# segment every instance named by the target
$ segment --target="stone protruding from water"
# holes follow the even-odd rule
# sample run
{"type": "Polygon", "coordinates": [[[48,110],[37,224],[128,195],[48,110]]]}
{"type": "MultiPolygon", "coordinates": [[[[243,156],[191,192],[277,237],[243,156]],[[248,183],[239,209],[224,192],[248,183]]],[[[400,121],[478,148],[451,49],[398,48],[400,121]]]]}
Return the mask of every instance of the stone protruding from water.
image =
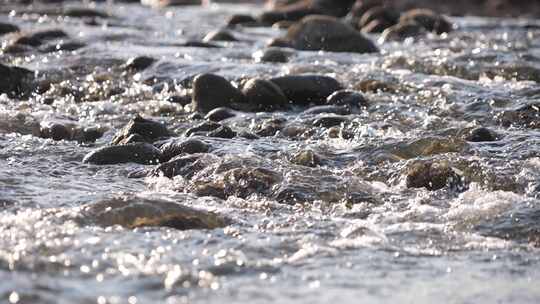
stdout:
{"type": "Polygon", "coordinates": [[[87,154],[83,159],[83,163],[86,163],[100,165],[106,165],[132,162],[147,165],[159,163],[162,156],[161,151],[151,144],[145,143],[131,143],[129,144],[102,147],[87,154]]]}
{"type": "Polygon", "coordinates": [[[406,174],[406,184],[408,188],[425,188],[428,190],[433,191],[441,189],[446,187],[455,188],[462,186],[462,179],[446,162],[433,162],[428,161],[424,162],[418,162],[409,167],[406,174]]]}
{"type": "Polygon", "coordinates": [[[17,97],[24,96],[30,93],[32,87],[31,83],[33,79],[33,72],[29,70],[23,68],[17,67],[11,67],[0,63],[0,94],[6,94],[10,97],[17,97]]]}
{"type": "Polygon", "coordinates": [[[366,53],[373,53],[379,51],[374,43],[350,26],[333,17],[323,16],[308,16],[291,26],[283,40],[287,42],[291,47],[300,50],[339,52],[366,53]]]}
{"type": "Polygon", "coordinates": [[[256,78],[248,81],[243,85],[242,91],[250,105],[254,106],[257,111],[272,111],[282,109],[288,104],[287,99],[280,87],[271,81],[256,78]]]}
{"type": "Polygon", "coordinates": [[[315,75],[289,75],[287,76],[283,76],[270,79],[270,81],[277,85],[284,93],[290,103],[300,105],[307,105],[311,103],[318,104],[324,104],[329,96],[335,92],[342,89],[341,84],[335,79],[329,76],[315,75]]]}
{"type": "Polygon", "coordinates": [[[112,141],[112,145],[117,145],[126,143],[130,142],[127,140],[133,135],[137,135],[142,138],[144,142],[152,143],[157,140],[162,138],[172,136],[165,125],[159,122],[143,118],[139,115],[137,115],[129,121],[127,125],[122,128],[115,136],[112,141]]]}
{"type": "Polygon", "coordinates": [[[214,229],[224,227],[229,223],[229,220],[214,213],[192,208],[177,202],[156,198],[147,198],[130,195],[125,196],[119,196],[89,204],[82,207],[81,213],[78,222],[82,224],[95,225],[106,227],[118,225],[130,229],[141,227],[166,227],[180,230],[203,229],[214,229]]]}
{"type": "Polygon", "coordinates": [[[221,107],[231,107],[232,104],[244,102],[244,95],[226,79],[220,76],[212,74],[200,74],[195,77],[193,81],[193,87],[192,104],[193,110],[198,111],[203,113],[207,113],[214,109],[221,107]]]}

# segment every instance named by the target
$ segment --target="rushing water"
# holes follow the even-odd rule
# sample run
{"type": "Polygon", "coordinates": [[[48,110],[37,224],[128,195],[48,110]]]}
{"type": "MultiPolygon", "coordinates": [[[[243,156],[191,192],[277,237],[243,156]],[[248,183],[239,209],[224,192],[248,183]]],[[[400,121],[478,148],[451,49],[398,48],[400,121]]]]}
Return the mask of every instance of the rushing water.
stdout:
{"type": "Polygon", "coordinates": [[[1,7],[0,21],[16,24],[24,29],[62,28],[71,39],[87,45],[77,51],[39,52],[0,55],[2,62],[37,70],[44,79],[54,79],[56,88],[21,101],[0,96],[0,302],[7,303],[185,303],[189,302],[250,303],[268,302],[339,303],[540,303],[540,198],[540,132],[517,119],[509,126],[499,119],[518,107],[540,101],[540,23],[533,20],[453,19],[459,29],[450,34],[414,41],[381,43],[381,54],[360,55],[356,54],[293,51],[288,64],[258,63],[252,55],[263,48],[267,40],[280,35],[280,30],[268,28],[240,28],[233,31],[242,42],[224,43],[221,49],[181,47],[182,42],[200,38],[206,33],[223,25],[227,16],[241,12],[255,12],[261,8],[247,5],[218,5],[205,8],[187,7],[153,10],[136,5],[99,6],[115,17],[93,21],[49,15],[41,8],[1,7]],[[193,179],[154,177],[135,179],[126,176],[144,166],[133,164],[99,166],[81,163],[85,154],[110,142],[115,132],[137,113],[162,121],[179,135],[192,124],[181,106],[166,101],[171,91],[180,90],[183,78],[210,71],[233,80],[255,76],[312,73],[332,75],[349,88],[362,89],[371,104],[365,112],[349,116],[344,128],[353,139],[331,138],[326,128],[312,127],[313,116],[301,114],[302,108],[289,112],[246,114],[225,121],[232,128],[251,130],[267,118],[285,118],[290,129],[275,136],[256,139],[204,139],[214,149],[207,168],[193,179]],[[231,221],[224,229],[180,231],[172,228],[140,228],[104,227],[85,223],[82,206],[117,197],[129,200],[167,200],[223,215],[231,221]],[[192,189],[205,180],[224,180],[224,168],[261,167],[277,171],[281,177],[274,187],[289,188],[307,204],[286,204],[267,195],[239,193],[224,199],[194,195],[192,189]],[[447,161],[466,178],[466,188],[430,191],[405,187],[405,168],[418,158],[447,161]],[[105,135],[92,145],[33,137],[35,123],[57,121],[106,130],[105,135]],[[128,57],[145,55],[160,59],[154,66],[136,75],[126,75],[117,69],[128,57]],[[498,141],[473,143],[462,140],[461,131],[479,125],[489,127],[499,135],[498,141]],[[311,149],[323,158],[321,166],[313,168],[291,164],[290,156],[303,149],[311,149]],[[42,102],[47,96],[54,99],[52,106],[42,102]],[[158,84],[145,83],[150,78],[158,79],[158,84]]]}

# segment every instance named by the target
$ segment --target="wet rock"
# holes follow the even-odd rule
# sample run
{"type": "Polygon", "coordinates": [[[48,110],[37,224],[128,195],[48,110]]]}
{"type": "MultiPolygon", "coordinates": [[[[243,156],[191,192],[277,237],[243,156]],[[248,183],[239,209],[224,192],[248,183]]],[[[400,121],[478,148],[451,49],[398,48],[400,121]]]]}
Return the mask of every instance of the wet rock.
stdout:
{"type": "Polygon", "coordinates": [[[419,24],[427,30],[438,34],[447,33],[452,31],[453,27],[452,23],[450,22],[443,16],[434,12],[434,11],[427,9],[414,9],[404,13],[400,18],[399,23],[405,24],[409,22],[413,21],[419,24]]]}
{"type": "Polygon", "coordinates": [[[202,183],[197,183],[191,190],[194,194],[200,197],[206,196],[215,197],[222,199],[226,199],[227,195],[224,193],[224,189],[222,184],[220,184],[213,182],[204,182],[202,183]]]}
{"type": "Polygon", "coordinates": [[[222,126],[220,127],[207,133],[207,137],[212,137],[230,139],[236,137],[237,133],[227,126],[222,126]]]}
{"type": "Polygon", "coordinates": [[[7,23],[0,22],[0,36],[11,33],[20,31],[19,30],[19,29],[20,28],[15,25],[7,23]]]}
{"type": "Polygon", "coordinates": [[[202,170],[208,166],[212,161],[204,156],[208,154],[192,154],[190,155],[180,155],[176,157],[165,163],[160,164],[153,170],[151,174],[155,176],[163,176],[168,178],[172,178],[176,176],[181,176],[187,179],[191,179],[194,175],[202,170]]]}
{"type": "Polygon", "coordinates": [[[302,124],[290,124],[285,126],[280,130],[280,134],[287,138],[294,139],[304,138],[312,136],[313,129],[311,129],[307,127],[302,124]]]}
{"type": "Polygon", "coordinates": [[[291,48],[293,47],[291,43],[287,40],[283,38],[272,38],[266,45],[267,47],[282,48],[291,48]]]}
{"type": "Polygon", "coordinates": [[[287,99],[280,87],[273,82],[261,79],[252,79],[243,84],[242,92],[246,97],[246,101],[250,104],[254,106],[257,111],[272,111],[282,109],[288,104],[287,99]]]}
{"type": "Polygon", "coordinates": [[[78,129],[74,130],[73,139],[79,142],[83,143],[87,143],[94,142],[98,139],[102,137],[104,134],[104,130],[98,127],[86,127],[88,128],[78,129]]]}
{"type": "Polygon", "coordinates": [[[209,33],[203,38],[203,42],[221,41],[225,41],[230,42],[238,41],[239,40],[235,38],[233,34],[228,31],[224,30],[217,30],[209,33]]]}
{"type": "Polygon", "coordinates": [[[127,125],[122,128],[115,136],[112,141],[113,146],[120,143],[131,135],[137,134],[143,137],[146,142],[151,143],[161,138],[168,137],[172,134],[168,130],[165,125],[159,122],[143,118],[139,115],[137,115],[129,121],[127,125]]]}
{"type": "Polygon", "coordinates": [[[211,121],[215,122],[219,122],[226,119],[233,117],[237,116],[236,115],[233,110],[230,109],[225,107],[220,107],[222,108],[217,108],[209,112],[204,118],[211,121]]]}
{"type": "Polygon", "coordinates": [[[105,227],[119,225],[130,229],[140,227],[166,227],[180,230],[199,229],[213,229],[223,227],[228,224],[228,220],[213,213],[195,209],[183,205],[177,202],[154,198],[148,198],[133,196],[120,196],[109,199],[107,199],[83,206],[81,210],[81,214],[77,221],[82,224],[94,224],[105,227]]]}
{"type": "Polygon", "coordinates": [[[142,143],[147,142],[145,138],[142,136],[136,133],[135,134],[131,134],[126,137],[123,138],[123,139],[116,143],[114,144],[121,145],[122,145],[134,143],[142,143]]]}
{"type": "Polygon", "coordinates": [[[214,44],[206,42],[198,41],[188,41],[180,45],[182,46],[187,47],[208,48],[222,48],[221,46],[214,44]]]}
{"type": "Polygon", "coordinates": [[[246,198],[253,194],[270,194],[272,187],[283,179],[279,173],[269,169],[258,167],[260,168],[237,168],[225,172],[223,180],[224,188],[224,193],[228,196],[234,196],[242,198],[246,198]]]}
{"type": "Polygon", "coordinates": [[[47,44],[40,47],[40,51],[47,53],[61,51],[74,51],[82,48],[86,46],[84,43],[77,42],[73,41],[62,41],[58,43],[47,44]]]}
{"type": "Polygon", "coordinates": [[[297,165],[309,167],[315,167],[320,165],[321,164],[321,160],[320,156],[315,153],[311,150],[305,150],[297,153],[291,157],[290,162],[297,165]]]}
{"type": "Polygon", "coordinates": [[[161,158],[161,151],[152,145],[145,143],[134,143],[122,145],[108,146],[100,148],[91,152],[84,157],[83,163],[87,163],[99,165],[118,164],[132,162],[142,164],[157,164],[161,158]]]}
{"type": "Polygon", "coordinates": [[[518,126],[535,129],[540,129],[540,103],[532,103],[530,104],[524,105],[514,110],[506,111],[499,115],[498,119],[501,124],[506,127],[514,126],[518,126]]]}
{"type": "Polygon", "coordinates": [[[140,0],[141,4],[144,5],[159,8],[171,6],[177,6],[196,5],[200,5],[202,4],[202,0],[140,0]]]}
{"type": "Polygon", "coordinates": [[[252,133],[246,131],[242,131],[236,135],[239,137],[244,138],[250,140],[255,140],[260,138],[256,135],[252,133]]]}
{"type": "Polygon", "coordinates": [[[162,154],[161,162],[166,162],[179,155],[186,154],[206,153],[210,150],[210,146],[201,140],[193,138],[185,140],[181,141],[177,140],[167,142],[159,147],[162,154]]]}
{"type": "Polygon", "coordinates": [[[168,102],[180,104],[180,105],[185,106],[191,103],[192,101],[192,96],[188,94],[180,94],[176,95],[173,95],[168,97],[167,100],[168,102]]]}
{"type": "Polygon", "coordinates": [[[195,111],[206,113],[216,108],[223,107],[229,107],[235,103],[241,103],[244,101],[244,97],[240,91],[224,78],[213,74],[200,74],[193,79],[193,97],[192,104],[195,111]]]}
{"type": "Polygon", "coordinates": [[[383,6],[384,2],[380,0],[357,0],[351,9],[348,17],[353,17],[360,18],[369,10],[373,8],[383,6]]]}
{"type": "Polygon", "coordinates": [[[205,121],[193,127],[188,129],[185,133],[185,136],[189,137],[190,136],[196,133],[201,132],[209,132],[219,128],[221,124],[215,122],[211,122],[205,121]]]}
{"type": "Polygon", "coordinates": [[[325,113],[329,113],[339,115],[347,115],[351,114],[351,111],[349,106],[342,106],[328,105],[324,105],[322,106],[318,106],[312,107],[302,112],[302,115],[313,115],[325,113]]]}
{"type": "Polygon", "coordinates": [[[228,27],[239,25],[254,25],[258,24],[258,21],[253,16],[240,14],[235,14],[228,19],[226,23],[228,27]]]}
{"type": "Polygon", "coordinates": [[[64,31],[57,29],[53,29],[49,30],[44,30],[35,32],[25,33],[21,34],[12,44],[19,45],[25,45],[35,47],[41,46],[43,44],[48,41],[59,39],[68,38],[68,35],[64,31]]]}
{"type": "Polygon", "coordinates": [[[146,69],[152,65],[156,62],[156,59],[146,56],[139,56],[137,57],[133,57],[127,60],[127,61],[124,66],[127,69],[133,71],[141,71],[146,69]]]}
{"type": "Polygon", "coordinates": [[[307,1],[301,1],[285,6],[281,6],[275,10],[263,13],[258,18],[260,22],[265,24],[270,25],[283,20],[294,21],[298,20],[309,15],[325,15],[337,17],[345,16],[356,0],[343,0],[339,1],[325,0],[309,0],[307,1]]]}
{"type": "Polygon", "coordinates": [[[332,17],[320,16],[310,16],[303,19],[291,27],[288,31],[285,39],[293,48],[301,50],[320,50],[334,52],[344,52],[367,53],[378,52],[378,49],[373,42],[366,38],[360,33],[353,28],[332,17]]]}
{"type": "Polygon", "coordinates": [[[24,68],[14,67],[7,66],[0,63],[0,94],[4,93],[11,97],[21,97],[27,95],[32,89],[31,83],[33,79],[33,72],[24,68]]]}
{"type": "Polygon", "coordinates": [[[109,15],[105,12],[93,9],[80,7],[81,8],[72,7],[71,8],[67,8],[63,11],[62,15],[75,18],[109,18],[109,15]]]}
{"type": "Polygon", "coordinates": [[[407,171],[406,180],[406,184],[408,188],[425,188],[431,191],[438,190],[447,187],[455,188],[462,186],[462,179],[447,163],[437,162],[421,162],[413,164],[407,171]]]}
{"type": "Polygon", "coordinates": [[[321,127],[328,128],[341,125],[349,121],[348,120],[348,119],[344,117],[338,116],[325,116],[316,119],[313,121],[313,125],[321,127]]]}
{"type": "Polygon", "coordinates": [[[295,22],[294,21],[282,20],[284,21],[279,21],[273,24],[272,27],[272,28],[281,29],[287,29],[291,27],[295,22]]]}
{"type": "Polygon", "coordinates": [[[72,137],[72,132],[69,128],[62,124],[58,123],[45,123],[40,126],[40,133],[42,138],[50,138],[56,141],[65,140],[70,140],[72,137]]]}
{"type": "Polygon", "coordinates": [[[319,104],[323,104],[326,102],[326,98],[334,92],[342,89],[341,84],[336,79],[327,76],[311,75],[290,75],[270,79],[270,81],[277,85],[282,91],[290,103],[301,105],[307,105],[311,103],[319,104]]]}
{"type": "Polygon", "coordinates": [[[364,33],[381,33],[385,30],[391,27],[395,24],[385,20],[373,20],[366,25],[361,28],[361,32],[364,33]]]}
{"type": "Polygon", "coordinates": [[[401,22],[395,25],[388,28],[382,33],[381,37],[384,41],[395,40],[402,40],[406,38],[412,37],[416,37],[421,36],[426,34],[425,28],[419,24],[413,21],[408,21],[406,22],[401,22]]]}
{"type": "Polygon", "coordinates": [[[497,135],[495,132],[489,129],[484,127],[479,127],[481,128],[476,128],[470,131],[468,135],[466,136],[466,140],[472,142],[489,142],[498,140],[497,135]]]}
{"type": "Polygon", "coordinates": [[[275,47],[272,47],[268,48],[263,51],[256,52],[253,56],[257,62],[265,62],[284,63],[288,61],[291,54],[291,53],[287,51],[280,48],[275,47]]]}
{"type": "Polygon", "coordinates": [[[281,120],[277,119],[273,119],[264,122],[259,126],[257,132],[256,130],[256,135],[262,137],[268,137],[275,136],[279,131],[283,129],[284,125],[285,122],[281,120]]]}
{"type": "Polygon", "coordinates": [[[304,189],[299,187],[290,186],[286,186],[281,188],[275,192],[273,196],[275,200],[279,203],[288,205],[303,204],[314,201],[315,199],[314,195],[308,192],[304,189]]]}
{"type": "Polygon", "coordinates": [[[347,140],[354,138],[354,134],[352,132],[345,130],[344,129],[340,127],[335,126],[330,128],[329,128],[327,132],[329,138],[339,138],[347,140]]]}
{"type": "Polygon", "coordinates": [[[364,28],[370,23],[374,21],[379,21],[382,23],[393,25],[398,23],[400,16],[399,12],[398,12],[393,9],[387,7],[381,6],[377,6],[367,10],[362,16],[359,21],[358,28],[364,28]]]}
{"type": "Polygon", "coordinates": [[[8,112],[4,112],[0,111],[0,134],[13,133],[18,133],[23,135],[27,135],[40,136],[40,124],[35,117],[27,113],[19,112],[15,114],[8,112]]]}
{"type": "Polygon", "coordinates": [[[364,95],[359,92],[350,90],[339,90],[330,95],[326,100],[326,104],[330,105],[349,106],[355,108],[368,107],[368,102],[364,95]]]}
{"type": "Polygon", "coordinates": [[[199,120],[205,119],[204,118],[200,113],[196,112],[188,116],[188,119],[192,121],[199,120]]]}

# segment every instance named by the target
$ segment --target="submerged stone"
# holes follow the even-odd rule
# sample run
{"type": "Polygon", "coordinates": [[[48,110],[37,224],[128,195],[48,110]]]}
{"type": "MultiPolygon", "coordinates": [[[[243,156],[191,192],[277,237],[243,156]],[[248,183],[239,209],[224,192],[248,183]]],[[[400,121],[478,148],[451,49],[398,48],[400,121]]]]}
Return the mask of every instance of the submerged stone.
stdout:
{"type": "Polygon", "coordinates": [[[455,188],[462,186],[462,179],[448,164],[440,162],[420,162],[414,164],[408,168],[406,176],[406,184],[408,188],[425,188],[431,191],[438,190],[447,187],[455,188]]]}
{"type": "Polygon", "coordinates": [[[85,224],[93,224],[105,227],[117,225],[131,229],[141,227],[166,227],[180,230],[201,229],[214,229],[226,226],[229,222],[229,220],[214,213],[209,212],[192,208],[173,201],[155,198],[147,198],[135,196],[118,196],[83,206],[78,221],[85,224]]]}
{"type": "Polygon", "coordinates": [[[321,163],[321,157],[311,150],[304,150],[297,153],[291,157],[290,161],[294,164],[309,167],[315,167],[320,165],[321,163]]]}
{"type": "Polygon", "coordinates": [[[260,168],[238,168],[230,170],[224,173],[223,183],[224,185],[224,193],[228,196],[235,196],[245,198],[253,194],[270,194],[272,187],[281,181],[282,177],[279,173],[269,169],[258,167],[260,168]]]}

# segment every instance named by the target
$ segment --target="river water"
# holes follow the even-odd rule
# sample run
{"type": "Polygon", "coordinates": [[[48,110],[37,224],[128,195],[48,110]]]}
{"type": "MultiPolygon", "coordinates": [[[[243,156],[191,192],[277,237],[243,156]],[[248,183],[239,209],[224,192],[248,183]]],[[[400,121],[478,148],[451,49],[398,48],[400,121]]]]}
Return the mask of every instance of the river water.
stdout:
{"type": "Polygon", "coordinates": [[[0,61],[38,71],[41,78],[54,79],[58,88],[21,100],[0,96],[0,303],[330,303],[540,303],[540,169],[538,115],[527,122],[502,123],[500,118],[521,106],[540,101],[540,23],[533,20],[466,18],[453,19],[458,29],[450,34],[400,42],[380,42],[381,54],[360,54],[292,51],[288,63],[259,63],[252,57],[270,38],[280,36],[281,30],[269,28],[239,28],[232,31],[242,41],[222,44],[220,50],[179,46],[221,26],[230,14],[259,12],[259,7],[246,5],[214,5],[206,8],[182,7],[152,10],[135,4],[98,5],[114,17],[92,21],[55,16],[38,7],[13,6],[1,8],[0,21],[16,24],[24,29],[59,28],[86,46],[75,51],[3,53],[0,61]],[[333,76],[347,87],[363,90],[371,105],[362,113],[347,116],[346,130],[354,136],[350,139],[332,138],[327,129],[309,126],[314,117],[301,114],[302,108],[287,112],[244,114],[224,122],[238,130],[253,130],[260,121],[277,117],[304,131],[253,140],[208,138],[215,162],[200,179],[224,179],[219,166],[272,169],[282,177],[275,187],[290,188],[305,203],[291,204],[263,194],[231,195],[225,199],[195,195],[192,190],[198,179],[154,177],[126,178],[129,173],[144,167],[136,164],[99,166],[81,163],[85,154],[110,142],[115,133],[136,113],[161,121],[178,134],[194,124],[181,106],[167,101],[172,91],[181,89],[182,80],[205,71],[233,79],[291,74],[313,73],[333,76]],[[82,206],[115,197],[130,201],[162,199],[213,212],[231,219],[226,228],[182,231],[167,227],[125,228],[118,226],[105,227],[77,222],[82,206]],[[406,188],[404,171],[411,162],[423,159],[446,161],[465,178],[465,187],[436,190],[406,188]],[[106,134],[93,145],[39,138],[31,134],[34,124],[54,121],[104,129],[106,134]],[[137,75],[124,75],[116,69],[130,57],[144,55],[156,58],[159,62],[137,75]],[[499,135],[495,142],[466,142],[459,132],[477,126],[487,126],[499,135]],[[294,152],[310,149],[322,156],[322,165],[314,168],[294,165],[289,161],[294,152]],[[55,100],[51,105],[43,102],[45,97],[55,100]],[[121,94],[109,93],[119,87],[121,94]]]}

